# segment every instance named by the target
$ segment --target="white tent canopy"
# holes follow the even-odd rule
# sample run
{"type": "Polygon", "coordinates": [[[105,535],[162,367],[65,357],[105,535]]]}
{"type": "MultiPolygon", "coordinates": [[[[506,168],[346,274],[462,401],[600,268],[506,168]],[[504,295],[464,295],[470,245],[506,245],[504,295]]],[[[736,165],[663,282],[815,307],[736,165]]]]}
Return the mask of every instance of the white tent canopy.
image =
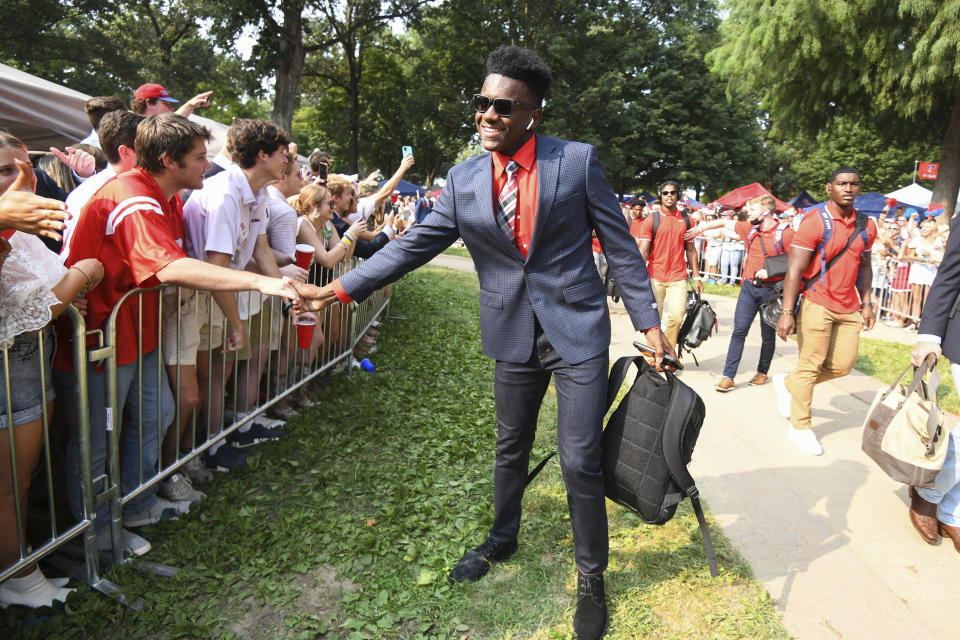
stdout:
{"type": "MultiPolygon", "coordinates": [[[[0,126],[19,138],[32,150],[46,150],[53,145],[60,148],[82,140],[89,134],[91,127],[83,108],[85,102],[90,96],[39,78],[0,63],[0,126]]],[[[214,135],[208,145],[208,157],[212,158],[223,146],[227,126],[210,119],[192,115],[191,119],[208,127],[214,135]]]]}
{"type": "Polygon", "coordinates": [[[885,195],[887,197],[896,199],[899,203],[919,209],[925,210],[929,207],[932,196],[932,191],[916,183],[912,184],[885,195]]]}

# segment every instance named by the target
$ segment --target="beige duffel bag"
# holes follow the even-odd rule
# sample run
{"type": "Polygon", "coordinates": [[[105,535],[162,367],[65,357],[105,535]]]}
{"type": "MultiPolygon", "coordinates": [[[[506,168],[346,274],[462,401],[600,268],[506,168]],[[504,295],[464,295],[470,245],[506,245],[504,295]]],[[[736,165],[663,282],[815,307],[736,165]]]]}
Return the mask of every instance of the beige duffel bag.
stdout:
{"type": "Polygon", "coordinates": [[[942,468],[947,453],[948,431],[944,425],[944,415],[936,399],[936,392],[941,380],[932,354],[919,368],[908,366],[888,389],[878,392],[872,403],[863,426],[862,449],[872,459],[894,480],[917,487],[933,488],[936,475],[942,468]],[[905,389],[900,383],[904,376],[912,367],[914,371],[912,383],[905,389]],[[922,380],[929,370],[930,374],[929,385],[922,380]]]}

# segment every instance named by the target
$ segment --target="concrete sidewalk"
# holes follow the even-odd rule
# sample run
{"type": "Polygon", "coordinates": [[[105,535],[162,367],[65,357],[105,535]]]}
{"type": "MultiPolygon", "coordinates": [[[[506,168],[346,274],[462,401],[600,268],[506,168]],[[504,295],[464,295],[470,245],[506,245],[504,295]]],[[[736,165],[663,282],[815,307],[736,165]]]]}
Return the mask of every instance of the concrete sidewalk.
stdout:
{"type": "MultiPolygon", "coordinates": [[[[858,372],[815,388],[813,426],[825,449],[823,457],[808,456],[795,449],[786,437],[787,421],[778,413],[774,386],[748,387],[759,357],[760,331],[757,319],[747,340],[735,390],[725,393],[715,392],[713,385],[721,376],[737,299],[706,295],[718,315],[720,331],[695,351],[701,366],[685,355],[682,379],[704,398],[708,414],[690,468],[714,519],[742,553],[774,599],[789,632],[799,639],[955,639],[960,637],[960,598],[954,581],[960,574],[960,558],[949,540],[935,547],[925,544],[909,523],[907,488],[889,479],[860,449],[861,428],[870,400],[883,383],[858,372]]],[[[622,303],[610,303],[613,332],[611,359],[638,353],[632,346],[634,333],[622,303]]],[[[778,342],[770,374],[793,370],[797,353],[796,342],[778,342]]],[[[868,336],[912,344],[916,335],[889,328],[863,333],[868,336]]],[[[957,417],[949,416],[950,427],[957,417]]]]}

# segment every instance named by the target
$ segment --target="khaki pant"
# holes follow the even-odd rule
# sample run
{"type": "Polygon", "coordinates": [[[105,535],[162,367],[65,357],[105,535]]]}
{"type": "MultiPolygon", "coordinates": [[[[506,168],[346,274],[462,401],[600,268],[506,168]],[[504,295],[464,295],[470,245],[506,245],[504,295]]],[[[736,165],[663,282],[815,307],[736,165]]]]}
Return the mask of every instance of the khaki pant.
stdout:
{"type": "Polygon", "coordinates": [[[816,384],[847,375],[851,371],[857,356],[862,320],[858,312],[846,313],[835,313],[818,304],[804,300],[800,316],[797,320],[797,336],[799,351],[797,368],[785,378],[785,386],[792,396],[790,423],[797,429],[811,429],[811,409],[813,389],[816,384]]]}
{"type": "Polygon", "coordinates": [[[651,285],[661,316],[661,324],[665,335],[672,346],[676,347],[676,341],[685,313],[687,284],[685,280],[670,282],[662,282],[651,278],[651,285]]]}

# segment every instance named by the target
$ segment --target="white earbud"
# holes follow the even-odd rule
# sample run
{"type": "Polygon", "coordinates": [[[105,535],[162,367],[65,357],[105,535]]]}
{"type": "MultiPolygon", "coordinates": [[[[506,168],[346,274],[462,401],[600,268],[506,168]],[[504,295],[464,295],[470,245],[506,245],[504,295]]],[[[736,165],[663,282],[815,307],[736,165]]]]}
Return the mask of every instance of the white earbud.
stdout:
{"type": "Polygon", "coordinates": [[[526,131],[527,129],[528,131],[532,129],[534,125],[534,121],[535,120],[531,119],[526,127],[526,131]]]}

